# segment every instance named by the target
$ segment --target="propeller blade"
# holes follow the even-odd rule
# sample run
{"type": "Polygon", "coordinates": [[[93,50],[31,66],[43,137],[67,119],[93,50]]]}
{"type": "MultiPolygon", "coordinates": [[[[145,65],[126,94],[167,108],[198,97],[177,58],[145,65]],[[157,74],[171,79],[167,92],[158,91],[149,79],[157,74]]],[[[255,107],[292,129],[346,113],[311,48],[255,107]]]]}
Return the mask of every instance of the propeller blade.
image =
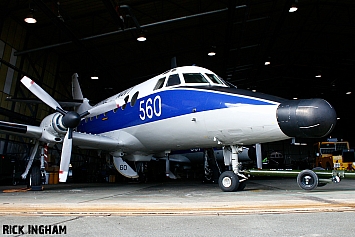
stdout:
{"type": "Polygon", "coordinates": [[[95,116],[106,112],[110,110],[112,110],[116,108],[119,108],[119,104],[114,100],[109,102],[108,102],[94,107],[90,109],[86,112],[80,115],[82,117],[83,117],[89,114],[92,116],[95,116]]]}
{"type": "Polygon", "coordinates": [[[56,101],[45,91],[32,80],[29,78],[25,76],[21,79],[21,81],[23,84],[25,86],[35,95],[41,100],[49,106],[55,110],[56,110],[62,113],[63,111],[63,110],[57,101],[56,101]]]}
{"type": "Polygon", "coordinates": [[[72,146],[72,129],[70,128],[69,127],[68,131],[65,136],[63,143],[62,149],[60,166],[59,173],[59,182],[66,182],[69,169],[70,160],[71,156],[72,146]]]}

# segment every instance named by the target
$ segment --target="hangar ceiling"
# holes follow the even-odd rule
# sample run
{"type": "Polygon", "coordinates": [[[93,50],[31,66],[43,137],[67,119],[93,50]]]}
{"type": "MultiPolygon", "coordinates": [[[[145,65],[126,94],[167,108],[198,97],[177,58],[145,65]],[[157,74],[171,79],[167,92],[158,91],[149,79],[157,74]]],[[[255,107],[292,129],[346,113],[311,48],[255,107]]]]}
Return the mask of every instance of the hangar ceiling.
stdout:
{"type": "Polygon", "coordinates": [[[58,54],[59,62],[56,78],[69,85],[71,76],[74,72],[78,73],[85,96],[96,102],[167,70],[171,67],[171,59],[175,57],[178,66],[195,64],[209,69],[241,88],[250,89],[287,98],[308,98],[319,97],[324,98],[334,105],[339,116],[347,120],[346,126],[351,123],[347,113],[354,108],[354,95],[345,94],[353,90],[355,41],[355,2],[348,0],[341,1],[333,0],[203,0],[190,1],[164,0],[149,1],[141,0],[50,0],[3,0],[0,4],[0,15],[4,18],[11,18],[27,29],[26,42],[25,47],[16,52],[16,56],[23,56],[33,60],[49,52],[58,54]],[[33,9],[37,24],[27,24],[23,20],[29,9],[33,9]],[[139,33],[144,33],[147,39],[144,43],[136,40],[139,33]],[[295,2],[299,10],[290,14],[289,9],[295,2]],[[215,56],[207,56],[212,49],[216,52],[215,56]],[[99,76],[99,80],[90,80],[93,75],[99,76]],[[265,60],[270,60],[271,64],[266,66],[265,60]]]}

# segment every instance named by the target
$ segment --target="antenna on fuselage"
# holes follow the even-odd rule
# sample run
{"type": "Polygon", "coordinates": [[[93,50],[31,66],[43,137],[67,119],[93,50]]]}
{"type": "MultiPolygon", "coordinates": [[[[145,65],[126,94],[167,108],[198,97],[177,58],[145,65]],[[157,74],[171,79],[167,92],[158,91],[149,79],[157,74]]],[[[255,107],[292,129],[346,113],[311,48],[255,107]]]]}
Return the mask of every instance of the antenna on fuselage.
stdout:
{"type": "Polygon", "coordinates": [[[174,58],[171,58],[171,69],[178,67],[177,66],[177,64],[176,57],[172,57],[174,58]]]}

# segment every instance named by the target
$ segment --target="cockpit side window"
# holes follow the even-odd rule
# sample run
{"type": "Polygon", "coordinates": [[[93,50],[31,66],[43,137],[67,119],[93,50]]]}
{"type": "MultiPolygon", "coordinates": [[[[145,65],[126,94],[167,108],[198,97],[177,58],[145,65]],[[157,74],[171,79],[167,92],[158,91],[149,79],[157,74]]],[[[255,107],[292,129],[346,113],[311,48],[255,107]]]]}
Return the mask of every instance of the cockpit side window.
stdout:
{"type": "Polygon", "coordinates": [[[224,85],[224,84],[220,79],[219,77],[214,74],[212,74],[206,73],[206,74],[213,83],[220,84],[224,85]]]}
{"type": "Polygon", "coordinates": [[[155,86],[153,90],[161,89],[163,87],[165,79],[165,76],[164,78],[160,78],[155,86]]]}
{"type": "Polygon", "coordinates": [[[183,73],[183,76],[185,80],[185,83],[209,83],[207,79],[200,73],[183,73]]]}
{"type": "Polygon", "coordinates": [[[121,108],[123,111],[126,107],[129,99],[129,95],[127,95],[124,99],[125,102],[124,105],[123,104],[121,108]]]}
{"type": "Polygon", "coordinates": [[[131,107],[135,107],[134,106],[137,100],[139,93],[139,91],[137,91],[137,93],[136,91],[134,95],[133,95],[130,103],[131,107]]]}
{"type": "Polygon", "coordinates": [[[170,75],[168,79],[166,87],[167,86],[172,86],[181,84],[181,82],[178,74],[172,74],[174,75],[170,75]]]}

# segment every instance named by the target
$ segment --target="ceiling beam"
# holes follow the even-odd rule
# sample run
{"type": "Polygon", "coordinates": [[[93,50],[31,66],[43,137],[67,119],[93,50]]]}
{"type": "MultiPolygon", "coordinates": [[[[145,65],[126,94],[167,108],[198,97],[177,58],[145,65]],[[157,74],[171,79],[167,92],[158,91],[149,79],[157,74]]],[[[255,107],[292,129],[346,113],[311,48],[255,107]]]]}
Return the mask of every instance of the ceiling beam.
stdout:
{"type": "MultiPolygon", "coordinates": [[[[222,9],[206,12],[196,14],[177,18],[152,23],[140,26],[140,28],[147,28],[179,21],[190,19],[207,15],[214,14],[226,11],[229,9],[227,8],[223,8],[225,9],[222,9]]],[[[80,42],[86,41],[99,38],[104,37],[115,35],[120,33],[129,31],[133,30],[137,30],[136,26],[122,30],[119,30],[106,33],[87,37],[80,39],[73,38],[76,40],[74,42],[80,42]]],[[[15,56],[18,56],[37,51],[54,48],[57,47],[73,43],[73,42],[74,41],[66,41],[68,42],[64,42],[46,46],[41,47],[22,51],[19,51],[15,52],[15,56]]],[[[245,5],[241,5],[239,6],[234,7],[236,8],[243,8],[247,6],[245,5]]],[[[40,0],[36,0],[34,1],[38,1],[40,0]]]]}

